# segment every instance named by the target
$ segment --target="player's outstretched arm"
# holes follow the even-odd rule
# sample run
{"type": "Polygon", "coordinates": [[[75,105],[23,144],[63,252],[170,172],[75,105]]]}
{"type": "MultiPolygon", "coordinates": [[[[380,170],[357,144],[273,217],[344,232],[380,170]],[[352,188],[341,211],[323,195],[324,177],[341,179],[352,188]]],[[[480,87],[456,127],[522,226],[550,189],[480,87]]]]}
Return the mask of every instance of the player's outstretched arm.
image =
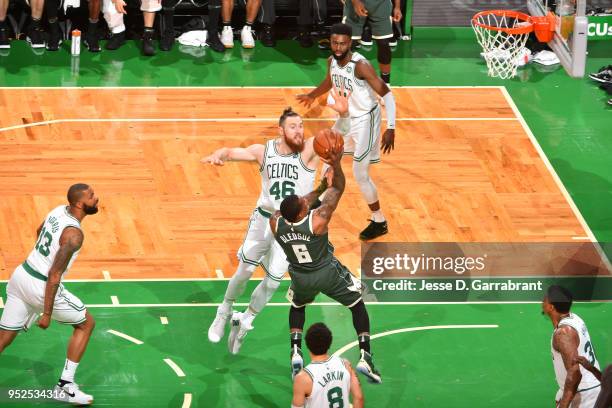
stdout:
{"type": "Polygon", "coordinates": [[[580,372],[579,365],[576,359],[578,355],[577,351],[579,344],[579,340],[577,332],[571,326],[562,326],[555,331],[553,338],[553,347],[561,354],[567,373],[564,388],[564,392],[558,406],[560,408],[568,408],[573,400],[582,376],[580,372]]]}
{"type": "Polygon", "coordinates": [[[301,408],[305,406],[305,401],[312,391],[312,380],[306,372],[302,370],[296,376],[294,380],[293,389],[293,395],[291,407],[294,408],[301,408]]]}
{"type": "Polygon", "coordinates": [[[385,82],[376,74],[376,72],[370,63],[366,60],[360,60],[356,66],[356,75],[361,79],[365,79],[378,95],[382,97],[384,102],[387,121],[387,127],[382,137],[381,146],[383,153],[390,153],[394,148],[395,131],[396,111],[396,104],[392,92],[385,82]]]}
{"type": "Polygon", "coordinates": [[[342,169],[341,164],[343,149],[339,151],[333,151],[329,152],[329,159],[324,161],[333,168],[333,176],[331,185],[326,191],[325,196],[320,207],[315,210],[314,211],[312,223],[313,233],[318,235],[326,233],[331,216],[337,207],[345,188],[345,176],[342,169]]]}
{"type": "Polygon", "coordinates": [[[49,272],[45,290],[43,314],[38,322],[38,326],[44,329],[48,328],[53,310],[54,300],[61,281],[61,277],[74,253],[81,248],[83,241],[83,233],[77,228],[71,227],[67,227],[63,232],[60,238],[60,246],[49,272]]]}
{"type": "Polygon", "coordinates": [[[590,361],[583,356],[577,356],[576,358],[576,362],[580,364],[587,370],[590,372],[600,381],[602,380],[602,375],[601,371],[591,364],[590,361]]]}
{"type": "Polygon", "coordinates": [[[260,165],[263,161],[263,155],[265,148],[265,146],[261,144],[254,144],[244,148],[241,147],[233,148],[224,147],[217,150],[212,154],[201,159],[201,163],[210,163],[216,165],[222,165],[227,161],[257,161],[260,165]]]}
{"type": "Polygon", "coordinates": [[[352,398],[352,408],[364,408],[364,398],[359,379],[351,365],[347,360],[343,360],[346,367],[350,374],[350,391],[352,398]]]}
{"type": "Polygon", "coordinates": [[[297,100],[304,105],[309,108],[318,97],[328,92],[332,87],[332,83],[330,73],[330,68],[332,56],[328,57],[328,70],[326,76],[319,86],[312,91],[306,94],[298,94],[296,97],[297,100]]]}

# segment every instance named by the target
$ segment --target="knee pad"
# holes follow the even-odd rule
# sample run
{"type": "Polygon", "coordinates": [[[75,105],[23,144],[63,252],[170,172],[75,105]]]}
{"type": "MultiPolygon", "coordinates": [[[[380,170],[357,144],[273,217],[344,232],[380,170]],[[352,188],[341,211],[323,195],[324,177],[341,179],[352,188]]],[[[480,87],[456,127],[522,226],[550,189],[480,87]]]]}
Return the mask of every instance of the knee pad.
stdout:
{"type": "Polygon", "coordinates": [[[368,170],[369,166],[369,163],[366,158],[360,162],[353,161],[353,175],[355,180],[358,184],[369,183],[370,179],[368,170]]]}
{"type": "Polygon", "coordinates": [[[368,171],[369,163],[367,158],[360,162],[353,161],[353,171],[354,177],[365,200],[369,204],[376,202],[378,199],[377,189],[375,185],[369,175],[368,171]]]}
{"type": "Polygon", "coordinates": [[[380,64],[390,64],[392,59],[391,54],[391,48],[389,44],[389,38],[383,39],[376,39],[377,45],[377,59],[380,64]]]}
{"type": "Polygon", "coordinates": [[[305,321],[305,307],[297,308],[291,305],[289,316],[289,324],[290,328],[304,329],[303,328],[305,321]]]}
{"type": "Polygon", "coordinates": [[[156,12],[160,10],[161,10],[162,6],[161,4],[161,0],[141,0],[141,11],[146,12],[156,12]]]}

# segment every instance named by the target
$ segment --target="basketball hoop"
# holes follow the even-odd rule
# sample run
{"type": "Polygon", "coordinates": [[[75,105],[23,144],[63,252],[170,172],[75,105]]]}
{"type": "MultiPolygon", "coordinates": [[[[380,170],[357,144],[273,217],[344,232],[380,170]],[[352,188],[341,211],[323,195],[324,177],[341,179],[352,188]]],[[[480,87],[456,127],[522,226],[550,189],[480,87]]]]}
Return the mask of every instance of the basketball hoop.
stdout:
{"type": "Polygon", "coordinates": [[[489,76],[505,79],[515,77],[518,66],[526,64],[527,55],[525,45],[530,33],[535,30],[539,41],[546,42],[551,41],[554,30],[554,16],[550,15],[543,17],[535,18],[525,13],[509,10],[490,10],[477,13],[472,19],[471,23],[479,43],[483,49],[483,55],[487,64],[489,76]]]}

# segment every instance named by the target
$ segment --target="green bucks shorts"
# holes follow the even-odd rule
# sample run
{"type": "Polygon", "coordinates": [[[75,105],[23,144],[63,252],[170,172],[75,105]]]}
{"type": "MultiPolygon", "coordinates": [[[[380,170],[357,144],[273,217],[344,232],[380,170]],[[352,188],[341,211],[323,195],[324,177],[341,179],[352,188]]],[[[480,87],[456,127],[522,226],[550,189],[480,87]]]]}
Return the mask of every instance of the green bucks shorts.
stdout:
{"type": "Polygon", "coordinates": [[[345,306],[351,307],[358,303],[361,299],[361,282],[351,274],[349,270],[334,257],[332,261],[329,265],[314,272],[301,272],[293,270],[289,267],[289,272],[292,281],[287,293],[287,299],[291,302],[294,307],[303,307],[308,304],[313,302],[316,296],[320,293],[324,294],[345,306]]]}
{"type": "MultiPolygon", "coordinates": [[[[391,0],[362,0],[368,12],[368,17],[372,32],[372,39],[382,39],[393,37],[392,19],[392,5],[391,0]]],[[[344,5],[342,22],[352,27],[352,39],[360,39],[366,18],[358,16],[354,8],[351,0],[346,0],[344,5]]]]}

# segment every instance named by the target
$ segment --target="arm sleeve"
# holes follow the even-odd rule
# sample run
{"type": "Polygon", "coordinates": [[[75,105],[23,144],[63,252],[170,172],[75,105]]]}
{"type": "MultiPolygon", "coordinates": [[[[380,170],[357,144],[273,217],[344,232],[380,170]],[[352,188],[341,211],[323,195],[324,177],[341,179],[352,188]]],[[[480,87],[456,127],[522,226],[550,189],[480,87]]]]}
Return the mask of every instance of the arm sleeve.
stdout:
{"type": "Polygon", "coordinates": [[[396,106],[394,97],[390,89],[388,93],[383,96],[383,99],[385,106],[387,121],[387,129],[395,129],[396,113],[396,106]]]}

